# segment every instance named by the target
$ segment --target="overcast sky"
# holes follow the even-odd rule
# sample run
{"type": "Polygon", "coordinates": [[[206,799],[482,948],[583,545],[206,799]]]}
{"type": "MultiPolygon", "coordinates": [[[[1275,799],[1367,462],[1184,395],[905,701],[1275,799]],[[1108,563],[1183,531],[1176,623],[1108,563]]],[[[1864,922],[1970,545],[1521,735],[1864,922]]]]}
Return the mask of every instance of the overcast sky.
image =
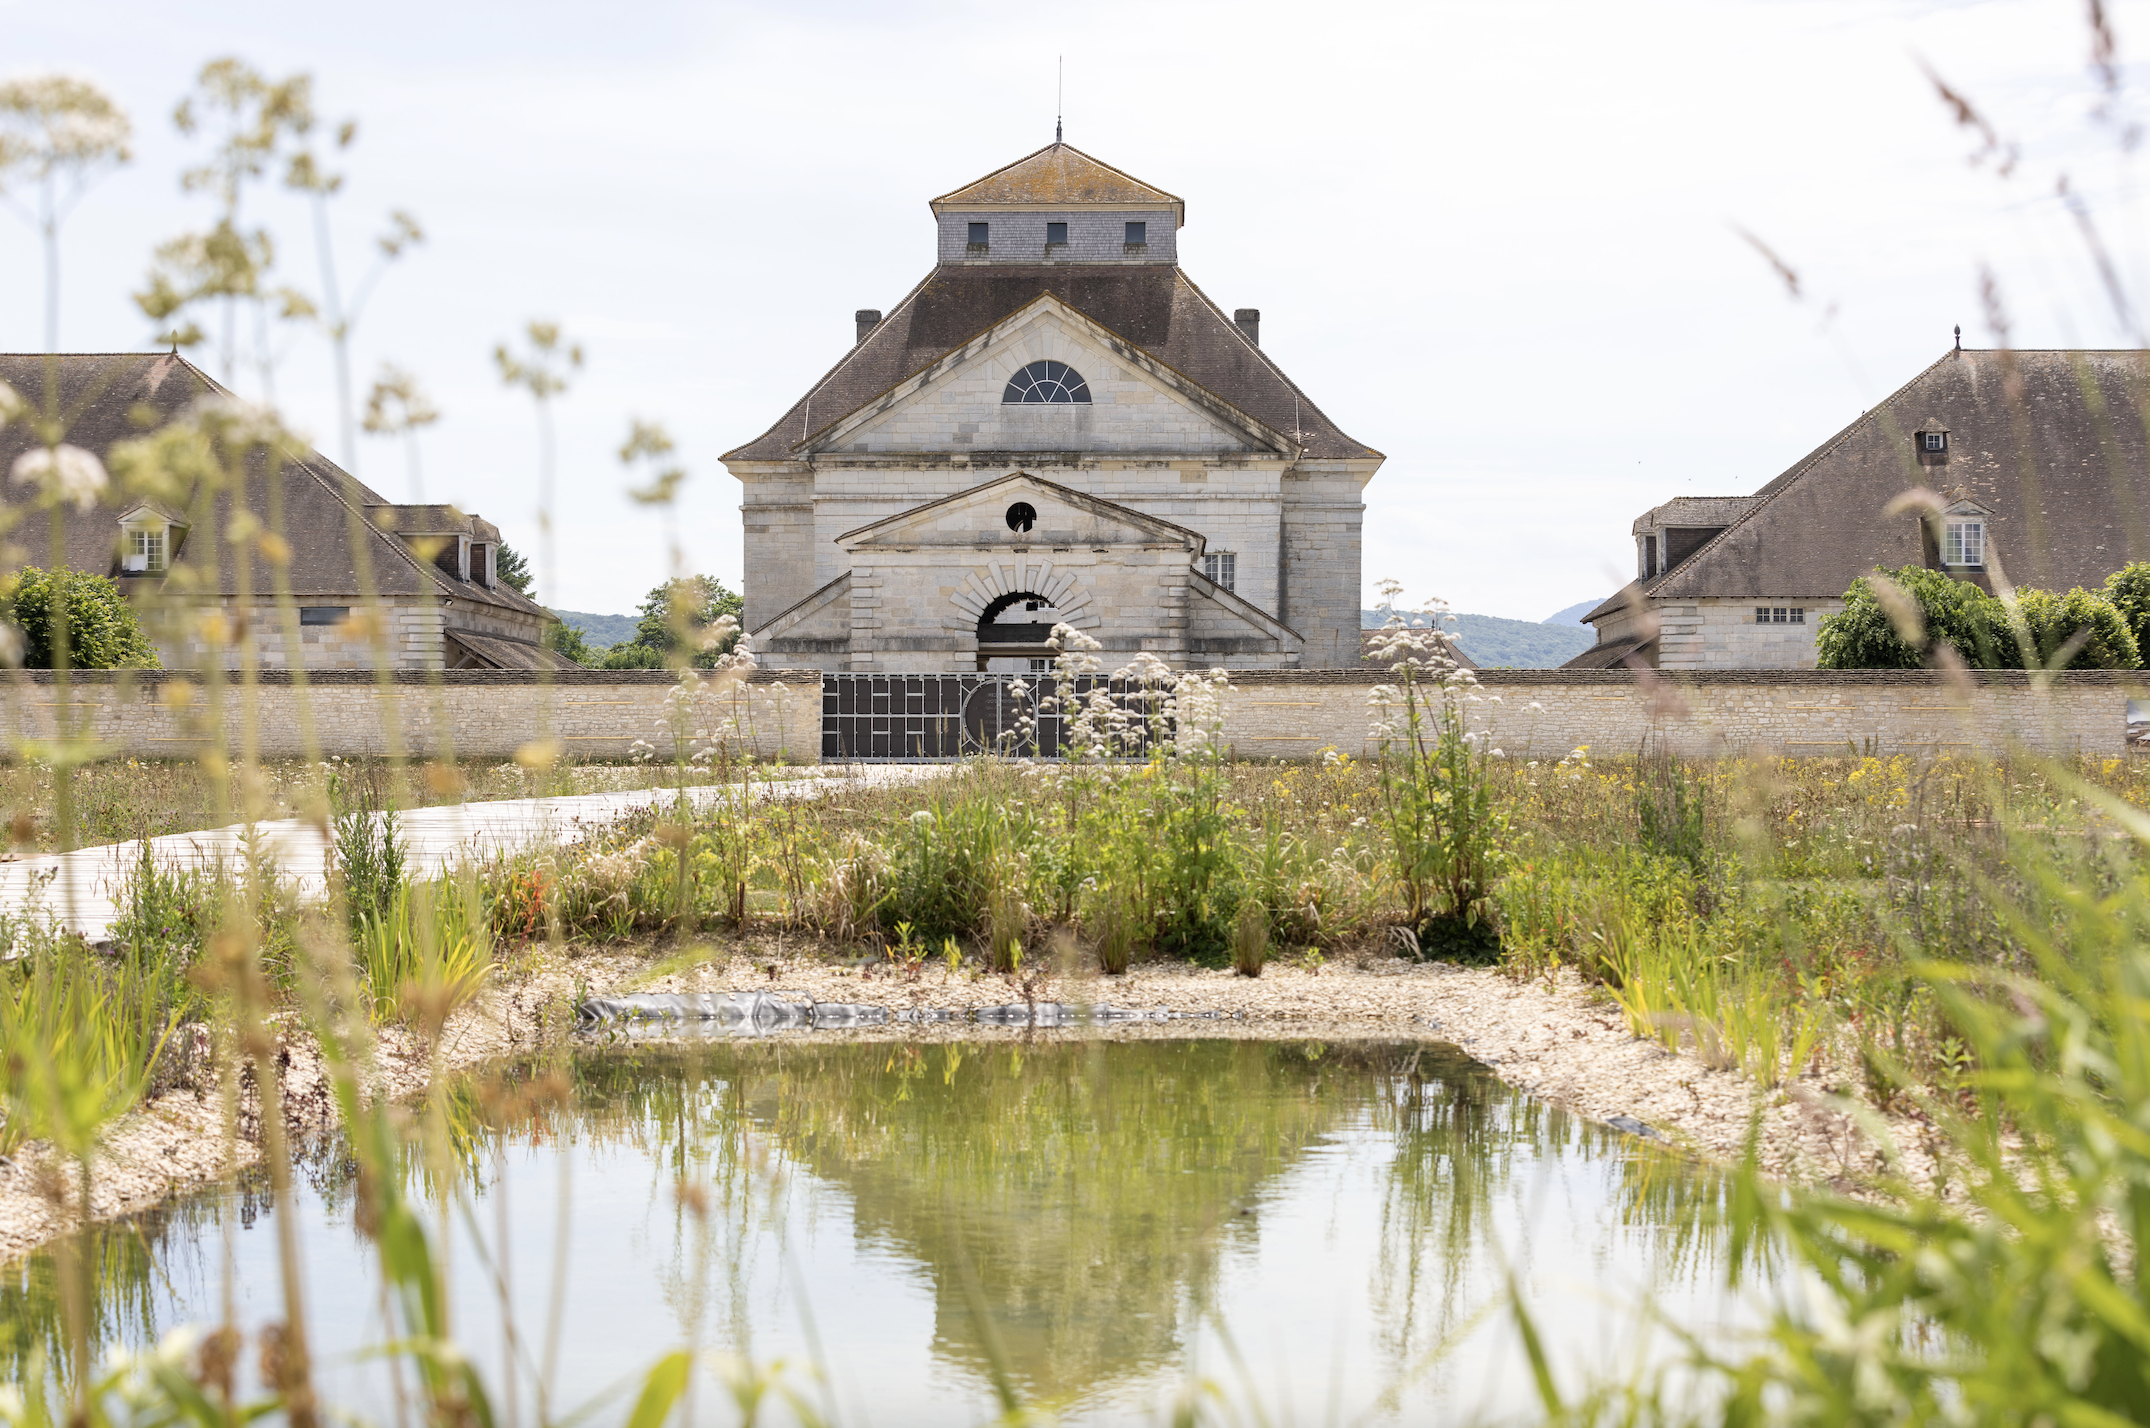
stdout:
{"type": "MultiPolygon", "coordinates": [[[[1997,273],[2020,346],[2133,346],[2054,187],[2063,172],[2088,201],[2128,282],[2150,279],[2133,170],[2097,110],[2085,1],[1697,0],[1371,4],[1088,0],[1059,4],[378,3],[350,6],[0,1],[0,74],[75,71],[108,88],[135,117],[136,161],[87,196],[66,228],[62,348],[142,351],[152,330],[130,303],[156,241],[208,223],[209,206],[176,183],[195,151],[169,123],[202,60],[233,53],[274,74],[311,71],[322,111],[361,122],[335,227],[347,275],[392,207],[416,213],[429,240],[386,278],[355,339],[361,381],[388,359],[418,372],[447,417],[423,439],[426,494],[480,512],[536,552],[536,434],[528,401],[501,389],[489,352],[533,315],[562,320],[589,360],[561,407],[561,574],[548,604],[623,614],[666,572],[661,518],[627,501],[615,451],[632,415],[665,422],[691,470],[678,528],[690,565],[739,583],[738,487],[717,458],[765,429],[850,345],[854,308],[891,308],[932,264],[930,199],[1050,141],[1056,56],[1065,54],[1068,142],[1188,200],[1182,267],[1220,306],[1261,308],[1264,346],[1344,430],[1389,456],[1369,489],[1364,574],[1471,611],[1534,619],[1611,590],[1632,570],[1631,519],[1671,495],[1751,492],[1941,354],[1960,321],[1967,345],[1992,345],[1977,291],[1981,264],[1997,273]],[[1980,143],[1937,99],[1922,61],[1972,99],[2022,154],[2010,178],[1966,161],[1980,143]],[[1737,230],[1755,233],[1798,272],[1800,301],[1737,230]]],[[[38,251],[28,228],[0,223],[0,349],[36,350],[42,341],[38,251]]],[[[285,408],[339,456],[324,344],[294,331],[277,380],[285,408]]],[[[306,213],[273,192],[254,208],[277,231],[286,280],[317,285],[306,213]]],[[[2150,3],[2109,3],[2125,82],[2150,50],[2150,3]]],[[[357,455],[360,475],[395,500],[409,495],[401,448],[373,438],[357,455]]],[[[2117,112],[2143,117],[2126,82],[2117,112]]]]}

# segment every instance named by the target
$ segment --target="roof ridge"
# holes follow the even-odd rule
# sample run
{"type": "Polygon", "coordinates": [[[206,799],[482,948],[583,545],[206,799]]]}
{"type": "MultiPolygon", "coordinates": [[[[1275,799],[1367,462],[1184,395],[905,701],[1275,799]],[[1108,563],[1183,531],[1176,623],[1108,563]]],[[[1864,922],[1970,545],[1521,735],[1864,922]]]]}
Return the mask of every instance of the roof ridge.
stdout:
{"type": "Polygon", "coordinates": [[[1927,378],[1963,349],[1951,349],[1821,444],[1755,493],[1755,504],[1671,569],[1663,573],[1648,591],[1653,594],[1673,578],[1691,569],[1704,556],[1714,550],[1736,531],[1757,518],[1776,499],[1787,492],[1827,456],[1927,378]]]}
{"type": "MultiPolygon", "coordinates": [[[[719,462],[728,462],[740,453],[764,439],[776,435],[780,426],[787,422],[792,411],[806,403],[861,352],[869,342],[888,330],[895,317],[913,303],[919,294],[941,272],[937,265],[921,278],[869,333],[864,341],[856,342],[812,383],[803,396],[797,400],[765,431],[720,456],[719,462]]],[[[921,367],[899,379],[890,389],[926,368],[921,367]]],[[[798,443],[791,443],[787,449],[794,448],[798,443]]]]}
{"type": "MultiPolygon", "coordinates": [[[[1306,393],[1259,344],[1248,338],[1243,328],[1217,304],[1175,262],[1174,267],[1175,280],[1182,283],[1224,323],[1238,338],[1301,402],[1339,434],[1343,434],[1341,426],[1306,393]]],[[[1386,455],[1363,443],[1356,443],[1365,451],[1386,461],[1386,455]]],[[[1304,448],[1303,431],[1287,433],[1304,448]]]]}

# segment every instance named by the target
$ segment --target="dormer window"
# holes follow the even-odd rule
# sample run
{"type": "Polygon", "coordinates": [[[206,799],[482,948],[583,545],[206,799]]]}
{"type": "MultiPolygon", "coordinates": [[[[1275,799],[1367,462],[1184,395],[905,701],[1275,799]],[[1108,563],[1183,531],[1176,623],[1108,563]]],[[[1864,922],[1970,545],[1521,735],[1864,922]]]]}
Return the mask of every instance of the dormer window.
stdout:
{"type": "Polygon", "coordinates": [[[1046,242],[1048,247],[1055,246],[1065,246],[1068,242],[1068,223],[1062,222],[1047,222],[1046,227],[1046,242]]]}
{"type": "Polygon", "coordinates": [[[1913,438],[1915,451],[1920,458],[1944,458],[1949,448],[1949,431],[1941,422],[1929,417],[1915,432],[1913,438]]]}
{"type": "Polygon", "coordinates": [[[1984,566],[1985,524],[1982,518],[1952,518],[1945,519],[1943,535],[1943,564],[1949,567],[1980,567],[1984,566]]]}
{"type": "Polygon", "coordinates": [[[1125,223],[1125,235],[1124,240],[1127,245],[1138,246],[1146,246],[1146,221],[1130,221],[1125,223]]]}
{"type": "Polygon", "coordinates": [[[1922,450],[1931,453],[1942,451],[1946,449],[1947,436],[1945,432],[1934,431],[1921,433],[1922,450]]]}
{"type": "Polygon", "coordinates": [[[980,252],[987,250],[989,239],[989,222],[968,222],[968,234],[967,245],[970,250],[980,252]]]}
{"type": "Polygon", "coordinates": [[[128,533],[128,551],[124,566],[129,572],[152,573],[163,573],[168,567],[167,531],[163,529],[137,529],[128,533]]]}
{"type": "Polygon", "coordinates": [[[160,576],[167,573],[184,528],[176,526],[166,515],[147,505],[134,508],[120,518],[119,554],[121,570],[123,574],[160,576]]]}

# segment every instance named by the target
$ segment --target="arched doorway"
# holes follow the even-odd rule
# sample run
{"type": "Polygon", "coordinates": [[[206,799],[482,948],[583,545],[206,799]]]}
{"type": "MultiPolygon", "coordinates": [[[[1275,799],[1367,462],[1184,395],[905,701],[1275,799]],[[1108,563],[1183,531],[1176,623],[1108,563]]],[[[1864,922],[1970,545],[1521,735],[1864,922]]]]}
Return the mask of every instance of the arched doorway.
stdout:
{"type": "Polygon", "coordinates": [[[976,624],[978,643],[976,669],[980,672],[1043,672],[1058,654],[1048,643],[1053,627],[1064,619],[1064,614],[1054,607],[1051,598],[1030,590],[999,596],[988,605],[976,624]]]}

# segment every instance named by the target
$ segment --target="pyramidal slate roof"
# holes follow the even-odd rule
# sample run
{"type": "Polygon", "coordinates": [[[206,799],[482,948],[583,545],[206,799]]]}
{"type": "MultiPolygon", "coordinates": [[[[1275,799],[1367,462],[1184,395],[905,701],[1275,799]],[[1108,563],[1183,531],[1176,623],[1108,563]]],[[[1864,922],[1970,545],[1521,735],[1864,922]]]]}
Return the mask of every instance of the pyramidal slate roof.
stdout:
{"type": "MultiPolygon", "coordinates": [[[[356,604],[363,590],[355,551],[368,552],[374,590],[383,597],[414,596],[430,585],[436,596],[519,612],[549,622],[550,612],[510,587],[461,580],[418,555],[368,514],[394,505],[312,449],[289,449],[281,466],[282,530],[293,554],[286,571],[295,598],[356,604]]],[[[0,378],[36,411],[57,410],[65,426],[64,442],[108,459],[112,447],[177,419],[195,400],[232,395],[176,352],[144,354],[0,354],[0,378]]],[[[64,505],[63,538],[67,564],[74,569],[119,575],[119,518],[145,503],[115,484],[88,512],[64,505]]],[[[4,566],[50,562],[43,511],[25,512],[28,491],[8,481],[0,496],[24,518],[11,532],[4,566]]],[[[221,532],[232,515],[232,492],[207,501],[190,495],[157,508],[198,530],[209,521],[221,532]]],[[[42,440],[26,420],[0,427],[0,477],[42,440]]],[[[215,541],[218,569],[204,586],[229,596],[239,590],[238,563],[228,542],[215,541]]],[[[459,514],[446,507],[395,507],[429,529],[447,530],[459,514]]],[[[263,463],[257,457],[243,506],[267,521],[263,463]]],[[[190,535],[172,555],[173,567],[196,565],[211,542],[190,535]]],[[[252,558],[252,590],[264,596],[275,590],[273,568],[252,558]]],[[[461,515],[474,533],[486,534],[488,523],[461,515]]]]}
{"type": "Polygon", "coordinates": [[[950,265],[938,266],[764,435],[727,453],[723,460],[776,461],[797,458],[807,438],[856,411],[1047,293],[1273,429],[1296,434],[1308,457],[1381,459],[1381,453],[1347,436],[1175,265],[950,265]]]}
{"type": "Polygon", "coordinates": [[[1056,142],[930,202],[936,216],[949,208],[1043,204],[1124,207],[1174,207],[1178,223],[1184,224],[1184,200],[1153,187],[1064,143],[1056,142]]]}
{"type": "MultiPolygon", "coordinates": [[[[1988,540],[2011,584],[2052,589],[2098,585],[2111,570],[2150,557],[2150,354],[2137,350],[1992,350],[1952,350],[1758,491],[1749,510],[1679,565],[1639,587],[1651,600],[1709,598],[1834,599],[1875,566],[1923,565],[1926,558],[1917,515],[1885,516],[1888,503],[1905,491],[1925,486],[1946,501],[1969,500],[1987,509],[1988,540]],[[1946,460],[1921,459],[1913,435],[1937,426],[1949,431],[1946,460]]],[[[1584,618],[1598,619],[1619,609],[1637,587],[1631,586],[1584,618]]]]}

